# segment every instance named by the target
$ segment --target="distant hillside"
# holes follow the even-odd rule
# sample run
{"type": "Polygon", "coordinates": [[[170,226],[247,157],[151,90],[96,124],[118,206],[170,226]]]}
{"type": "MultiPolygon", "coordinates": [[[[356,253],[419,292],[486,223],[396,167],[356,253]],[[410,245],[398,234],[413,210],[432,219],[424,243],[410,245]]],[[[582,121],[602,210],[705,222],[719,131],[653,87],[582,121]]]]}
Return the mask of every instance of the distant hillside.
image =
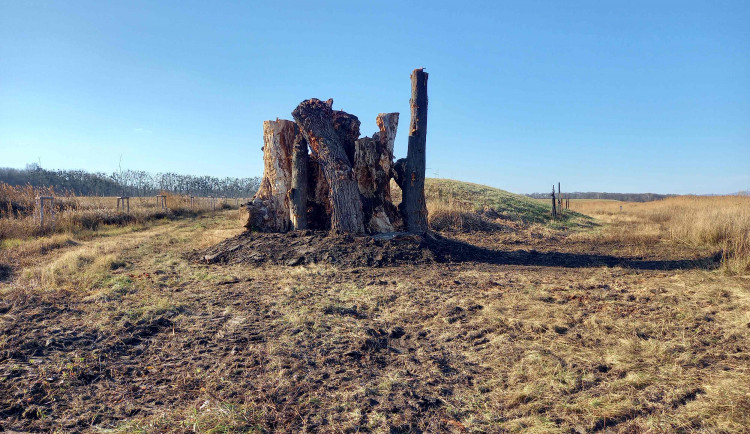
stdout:
{"type": "MultiPolygon", "coordinates": [[[[674,194],[636,193],[617,193],[595,192],[563,192],[563,196],[573,199],[600,199],[615,200],[631,202],[646,202],[664,199],[664,198],[678,196],[674,194]]],[[[545,199],[550,198],[551,191],[546,193],[534,193],[526,195],[527,196],[536,199],[545,199]]]]}

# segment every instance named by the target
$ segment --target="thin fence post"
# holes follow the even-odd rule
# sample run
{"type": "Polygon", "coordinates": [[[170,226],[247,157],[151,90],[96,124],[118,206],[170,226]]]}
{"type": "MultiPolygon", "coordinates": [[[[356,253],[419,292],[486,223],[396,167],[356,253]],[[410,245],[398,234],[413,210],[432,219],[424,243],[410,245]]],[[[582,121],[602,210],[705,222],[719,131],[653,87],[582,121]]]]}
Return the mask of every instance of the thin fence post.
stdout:
{"type": "Polygon", "coordinates": [[[44,219],[45,211],[44,213],[45,202],[49,200],[50,220],[54,224],[54,196],[37,196],[37,202],[39,206],[39,221],[40,227],[44,227],[44,219]]]}
{"type": "Polygon", "coordinates": [[[552,213],[553,219],[556,219],[557,217],[556,205],[555,188],[553,183],[551,198],[552,196],[552,213]]]}

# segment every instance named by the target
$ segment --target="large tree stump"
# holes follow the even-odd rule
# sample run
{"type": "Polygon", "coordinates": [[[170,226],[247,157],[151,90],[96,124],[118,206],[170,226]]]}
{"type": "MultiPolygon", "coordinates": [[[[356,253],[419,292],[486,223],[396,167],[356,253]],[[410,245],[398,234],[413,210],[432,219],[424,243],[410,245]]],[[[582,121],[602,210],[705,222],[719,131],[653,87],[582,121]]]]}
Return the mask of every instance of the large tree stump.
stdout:
{"type": "Polygon", "coordinates": [[[380,131],[374,134],[372,138],[366,137],[355,141],[355,147],[354,170],[361,196],[367,232],[375,233],[390,232],[394,231],[394,223],[399,223],[398,212],[391,203],[390,192],[391,167],[393,159],[393,146],[398,123],[398,113],[378,114],[377,121],[380,131]]]}
{"type": "Polygon", "coordinates": [[[246,225],[249,229],[273,232],[284,232],[290,229],[289,199],[288,193],[292,183],[292,149],[295,138],[295,124],[291,121],[278,119],[274,121],[264,121],[264,144],[263,148],[264,168],[264,174],[259,189],[248,206],[249,217],[246,225]]]}
{"type": "Polygon", "coordinates": [[[408,141],[407,157],[403,174],[401,178],[401,184],[403,197],[401,207],[407,232],[422,233],[428,230],[427,213],[424,190],[426,163],[426,143],[427,109],[428,102],[427,93],[427,83],[428,75],[422,68],[413,70],[411,77],[412,89],[410,131],[408,141]]]}
{"type": "MultiPolygon", "coordinates": [[[[331,231],[338,230],[351,233],[364,233],[364,219],[359,192],[350,161],[339,133],[334,127],[334,114],[330,104],[314,98],[303,102],[291,113],[308,143],[312,152],[322,167],[325,178],[329,185],[332,211],[331,218],[331,231]]],[[[339,131],[346,131],[347,127],[340,124],[339,131]]],[[[339,119],[345,118],[339,115],[339,119]]]]}
{"type": "Polygon", "coordinates": [[[292,227],[296,230],[307,229],[308,225],[307,213],[308,179],[308,151],[307,142],[295,123],[295,128],[296,134],[293,147],[291,183],[291,188],[289,193],[290,203],[290,216],[292,227]]]}

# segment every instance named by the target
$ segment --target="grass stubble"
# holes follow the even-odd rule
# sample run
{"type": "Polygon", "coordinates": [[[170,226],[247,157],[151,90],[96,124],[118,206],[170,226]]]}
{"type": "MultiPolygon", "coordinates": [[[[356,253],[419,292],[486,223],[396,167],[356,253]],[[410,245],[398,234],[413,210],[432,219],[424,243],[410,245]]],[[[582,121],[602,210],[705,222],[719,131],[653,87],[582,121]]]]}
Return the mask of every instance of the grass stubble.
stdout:
{"type": "MultiPolygon", "coordinates": [[[[383,268],[339,268],[328,265],[262,267],[201,265],[186,261],[187,253],[240,232],[236,214],[230,211],[77,240],[72,244],[57,240],[44,252],[28,246],[23,267],[0,286],[0,397],[0,427],[18,430],[108,430],[114,432],[271,432],[498,432],[686,431],[743,432],[750,426],[750,282],[743,268],[650,270],[595,266],[574,268],[465,263],[383,268]]],[[[676,246],[676,252],[709,251],[717,246],[678,241],[664,236],[665,228],[656,225],[647,208],[603,204],[589,210],[597,225],[588,228],[497,220],[506,230],[479,232],[489,246],[571,252],[588,245],[617,250],[618,254],[644,254],[655,245],[676,246]]],[[[466,226],[445,232],[459,238],[466,226]]],[[[657,224],[667,226],[675,220],[668,217],[657,224]]],[[[453,212],[469,212],[453,203],[453,212]]]]}

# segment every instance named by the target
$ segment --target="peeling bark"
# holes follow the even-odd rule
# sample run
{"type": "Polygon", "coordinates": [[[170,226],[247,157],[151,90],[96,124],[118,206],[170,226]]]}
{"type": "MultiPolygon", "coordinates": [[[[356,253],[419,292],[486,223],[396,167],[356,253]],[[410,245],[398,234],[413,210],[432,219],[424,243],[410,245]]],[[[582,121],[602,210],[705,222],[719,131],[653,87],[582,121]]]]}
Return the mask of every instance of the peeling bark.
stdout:
{"type": "Polygon", "coordinates": [[[255,230],[274,232],[284,232],[289,230],[290,226],[289,199],[287,193],[291,187],[292,179],[292,148],[295,137],[295,124],[290,120],[278,120],[274,121],[264,121],[264,144],[263,148],[264,168],[264,174],[258,191],[248,206],[249,215],[246,227],[255,230]]]}

